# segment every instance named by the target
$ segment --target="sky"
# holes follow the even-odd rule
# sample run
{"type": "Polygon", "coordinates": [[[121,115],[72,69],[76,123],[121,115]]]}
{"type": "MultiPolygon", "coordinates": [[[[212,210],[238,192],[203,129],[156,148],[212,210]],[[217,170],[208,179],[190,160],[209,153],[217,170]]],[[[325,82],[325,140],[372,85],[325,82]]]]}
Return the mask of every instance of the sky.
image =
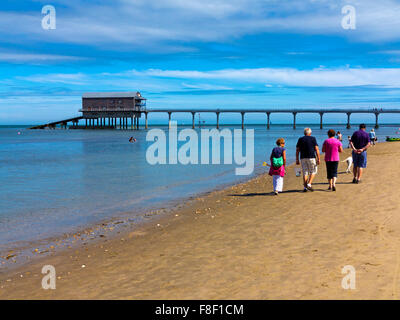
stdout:
{"type": "MultiPolygon", "coordinates": [[[[238,109],[315,107],[324,108],[397,108],[400,104],[400,1],[390,0],[329,0],[74,0],[2,0],[0,4],[0,125],[17,124],[34,124],[63,119],[79,114],[82,93],[93,91],[139,91],[148,99],[147,108],[222,108],[238,109]],[[55,7],[55,28],[43,28],[43,22],[49,23],[47,10],[41,11],[46,4],[55,7]],[[354,9],[354,16],[349,16],[346,5],[354,9]]],[[[291,121],[291,115],[278,115],[273,121],[291,121]]],[[[300,122],[309,118],[318,122],[318,115],[300,115],[300,122]]],[[[333,120],[346,121],[346,115],[327,115],[333,120]]],[[[247,115],[249,122],[260,122],[259,115],[247,115]]],[[[225,120],[240,121],[240,115],[231,114],[225,120]]],[[[382,119],[389,122],[397,118],[385,114],[382,119]]],[[[374,122],[374,115],[367,115],[362,120],[374,122]]],[[[167,119],[167,115],[157,115],[157,121],[167,119]]],[[[188,121],[192,118],[189,114],[180,116],[188,121]]],[[[207,115],[211,120],[216,115],[207,115]]]]}

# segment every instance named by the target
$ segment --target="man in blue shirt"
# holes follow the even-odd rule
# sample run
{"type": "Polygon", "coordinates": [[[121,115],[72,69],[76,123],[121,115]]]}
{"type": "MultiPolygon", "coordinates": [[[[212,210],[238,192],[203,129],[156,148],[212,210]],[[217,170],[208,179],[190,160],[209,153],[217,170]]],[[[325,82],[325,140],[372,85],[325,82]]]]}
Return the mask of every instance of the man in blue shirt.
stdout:
{"type": "Polygon", "coordinates": [[[313,191],[312,183],[317,173],[317,168],[320,163],[320,157],[319,148],[315,137],[311,136],[312,130],[309,128],[304,128],[304,136],[299,139],[296,146],[296,164],[298,165],[301,163],[303,174],[304,192],[313,191]]]}
{"type": "Polygon", "coordinates": [[[361,124],[359,130],[353,133],[351,140],[350,145],[353,151],[352,154],[354,168],[353,169],[354,178],[353,179],[353,183],[360,183],[363,171],[363,170],[367,165],[367,154],[366,150],[370,147],[371,143],[370,138],[366,130],[366,124],[361,124]]]}

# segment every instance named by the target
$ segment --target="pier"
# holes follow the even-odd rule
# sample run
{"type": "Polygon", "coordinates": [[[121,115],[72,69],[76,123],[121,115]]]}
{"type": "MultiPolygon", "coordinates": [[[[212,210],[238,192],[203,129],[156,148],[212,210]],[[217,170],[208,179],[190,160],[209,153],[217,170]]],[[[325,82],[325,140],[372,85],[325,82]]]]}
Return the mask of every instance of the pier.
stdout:
{"type": "Polygon", "coordinates": [[[296,129],[296,120],[298,114],[311,113],[318,114],[320,118],[320,128],[323,129],[323,119],[325,114],[331,113],[347,115],[347,128],[351,128],[351,115],[356,114],[375,114],[375,128],[379,128],[379,116],[382,114],[396,114],[400,113],[400,109],[378,108],[350,108],[346,109],[332,108],[291,108],[284,109],[280,108],[240,109],[221,109],[217,108],[213,109],[192,108],[184,109],[171,108],[165,109],[146,109],[146,99],[142,97],[139,92],[105,92],[101,93],[87,93],[82,96],[82,109],[78,110],[83,114],[80,116],[33,127],[30,129],[37,129],[54,128],[58,125],[62,128],[66,129],[68,123],[72,123],[69,129],[124,129],[139,130],[139,120],[143,114],[145,119],[144,127],[148,130],[148,115],[151,113],[166,113],[168,116],[168,126],[171,127],[172,114],[177,113],[188,113],[192,115],[192,128],[195,128],[195,118],[196,114],[207,113],[215,113],[216,117],[216,128],[219,129],[220,125],[220,115],[223,113],[239,113],[241,116],[241,126],[243,130],[245,126],[245,115],[249,113],[256,113],[265,116],[266,128],[270,130],[271,116],[275,113],[285,113],[292,114],[293,118],[293,128],[296,129]],[[79,120],[84,120],[84,125],[79,125],[79,120]]]}
{"type": "Polygon", "coordinates": [[[61,128],[67,128],[67,125],[70,121],[73,125],[74,126],[78,126],[79,120],[83,119],[82,115],[77,117],[75,117],[59,121],[52,122],[42,125],[35,126],[30,128],[31,129],[44,129],[46,128],[55,129],[58,124],[61,128]]]}
{"type": "Polygon", "coordinates": [[[163,112],[168,114],[168,125],[171,126],[171,117],[172,113],[192,113],[192,128],[195,128],[195,115],[199,113],[216,113],[216,126],[218,130],[220,125],[219,118],[221,113],[241,113],[241,126],[244,130],[245,122],[245,114],[252,113],[262,114],[266,115],[266,125],[267,129],[270,129],[271,114],[276,113],[288,113],[293,115],[293,128],[296,129],[296,119],[298,114],[303,113],[312,113],[319,114],[320,118],[320,128],[323,129],[323,116],[328,113],[345,114],[347,115],[347,128],[351,128],[351,114],[375,114],[375,128],[379,128],[379,114],[389,113],[391,114],[400,113],[400,109],[389,109],[377,108],[365,109],[361,108],[357,109],[344,109],[328,108],[324,109],[308,108],[278,109],[280,108],[270,108],[266,109],[249,109],[245,110],[231,109],[163,109],[145,110],[145,128],[148,129],[147,118],[148,113],[155,112],[163,112]]]}

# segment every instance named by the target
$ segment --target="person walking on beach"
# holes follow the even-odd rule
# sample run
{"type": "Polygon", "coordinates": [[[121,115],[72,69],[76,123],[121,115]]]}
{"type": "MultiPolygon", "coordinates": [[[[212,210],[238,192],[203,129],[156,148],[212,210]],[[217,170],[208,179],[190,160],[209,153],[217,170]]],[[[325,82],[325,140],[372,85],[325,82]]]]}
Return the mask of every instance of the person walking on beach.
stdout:
{"type": "Polygon", "coordinates": [[[342,144],[339,140],[335,138],[335,130],[332,129],[328,131],[328,139],[325,140],[323,144],[322,151],[325,155],[326,169],[327,173],[327,177],[329,184],[328,190],[336,191],[336,182],[337,178],[338,166],[340,159],[339,153],[343,152],[343,148],[342,144]]]}
{"type": "Polygon", "coordinates": [[[273,184],[274,194],[277,195],[283,190],[283,178],[285,174],[286,158],[285,140],[283,138],[279,138],[276,142],[277,147],[273,149],[270,156],[271,166],[269,171],[269,175],[273,176],[273,184]]]}
{"type": "Polygon", "coordinates": [[[353,183],[360,183],[361,181],[363,170],[367,165],[367,154],[366,150],[370,147],[371,143],[369,135],[366,131],[366,124],[360,124],[359,130],[353,133],[350,144],[352,149],[353,166],[353,173],[354,177],[353,179],[353,183]]]}
{"type": "Polygon", "coordinates": [[[338,131],[336,135],[337,135],[337,141],[338,139],[341,143],[342,141],[342,135],[340,131],[338,131]]]}
{"type": "Polygon", "coordinates": [[[348,147],[346,148],[351,148],[351,136],[348,136],[348,147]]]}
{"type": "Polygon", "coordinates": [[[376,134],[374,130],[375,129],[371,129],[370,133],[369,134],[370,140],[373,146],[374,144],[375,146],[376,140],[376,134]]]}
{"type": "Polygon", "coordinates": [[[304,192],[313,191],[312,183],[317,173],[317,167],[320,162],[320,157],[319,148],[315,137],[311,136],[312,130],[309,128],[304,128],[304,136],[299,139],[296,146],[296,164],[299,165],[301,159],[301,163],[303,175],[304,192]]]}

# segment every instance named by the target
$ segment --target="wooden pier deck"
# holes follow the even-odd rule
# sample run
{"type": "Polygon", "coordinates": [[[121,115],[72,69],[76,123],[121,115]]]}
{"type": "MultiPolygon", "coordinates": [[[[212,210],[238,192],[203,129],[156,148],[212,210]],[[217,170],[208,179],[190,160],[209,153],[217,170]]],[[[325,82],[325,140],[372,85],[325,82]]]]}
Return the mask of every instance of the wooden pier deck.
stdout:
{"type": "Polygon", "coordinates": [[[79,120],[83,119],[83,116],[77,116],[79,117],[75,117],[59,121],[52,122],[45,124],[32,127],[29,129],[41,129],[50,128],[54,128],[58,125],[62,125],[61,126],[66,128],[66,127],[69,121],[70,122],[77,124],[79,121],[79,120]]]}
{"type": "MultiPolygon", "coordinates": [[[[296,118],[299,113],[315,113],[320,115],[320,128],[323,129],[323,116],[328,113],[347,114],[347,128],[351,128],[351,114],[375,114],[375,127],[379,128],[379,114],[396,114],[400,113],[400,108],[396,109],[392,108],[353,108],[349,109],[331,108],[293,108],[289,109],[279,108],[253,109],[199,109],[183,109],[167,108],[165,109],[149,109],[136,112],[140,118],[143,113],[145,117],[145,128],[148,129],[148,114],[153,113],[167,113],[169,128],[171,125],[171,117],[173,113],[188,113],[192,114],[192,128],[195,128],[195,115],[202,113],[216,113],[216,126],[219,130],[219,117],[221,113],[241,113],[241,125],[244,129],[245,121],[245,114],[250,113],[266,114],[266,125],[269,130],[270,126],[270,117],[272,113],[291,113],[293,116],[293,128],[296,128],[296,118]]],[[[91,129],[96,128],[100,128],[139,129],[139,117],[127,116],[119,112],[114,115],[107,114],[103,116],[99,113],[95,118],[80,116],[33,127],[29,129],[55,128],[57,125],[66,128],[68,122],[72,122],[74,127],[78,128],[78,120],[85,120],[85,125],[79,127],[91,129]],[[128,124],[131,118],[130,125],[128,124]]]]}

